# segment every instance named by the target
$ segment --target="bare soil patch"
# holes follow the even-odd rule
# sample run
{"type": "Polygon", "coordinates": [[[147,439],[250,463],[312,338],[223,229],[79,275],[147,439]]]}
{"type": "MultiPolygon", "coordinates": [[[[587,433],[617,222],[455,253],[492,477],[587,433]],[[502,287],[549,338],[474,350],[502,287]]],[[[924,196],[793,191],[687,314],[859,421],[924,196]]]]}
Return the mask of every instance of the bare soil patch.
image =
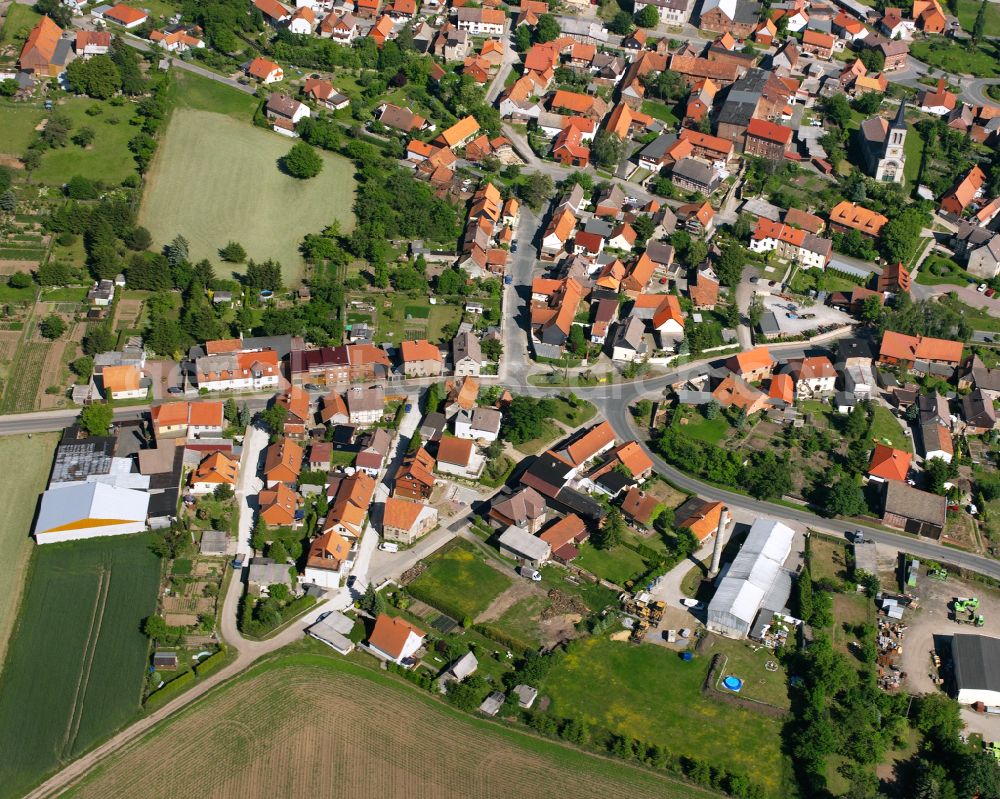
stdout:
{"type": "Polygon", "coordinates": [[[17,272],[29,272],[38,268],[39,264],[37,260],[24,260],[0,259],[0,275],[11,275],[17,272]]]}
{"type": "Polygon", "coordinates": [[[515,582],[505,591],[496,597],[486,609],[475,620],[477,624],[497,620],[508,610],[519,601],[533,595],[542,596],[545,592],[527,580],[520,580],[515,582]]]}

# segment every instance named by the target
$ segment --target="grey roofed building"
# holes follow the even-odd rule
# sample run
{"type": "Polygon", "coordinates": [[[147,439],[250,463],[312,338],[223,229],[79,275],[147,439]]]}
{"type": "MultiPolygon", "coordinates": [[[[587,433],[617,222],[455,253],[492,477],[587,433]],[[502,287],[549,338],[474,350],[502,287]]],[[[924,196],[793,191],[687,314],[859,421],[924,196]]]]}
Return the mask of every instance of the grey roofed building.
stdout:
{"type": "Polygon", "coordinates": [[[626,321],[618,323],[613,341],[613,348],[635,351],[639,355],[646,353],[647,348],[645,341],[645,326],[643,320],[636,316],[630,316],[626,321]]]}
{"type": "Polygon", "coordinates": [[[282,117],[291,120],[302,105],[300,102],[283,93],[276,93],[269,96],[266,106],[266,110],[268,114],[282,117]]]}
{"type": "Polygon", "coordinates": [[[597,218],[593,218],[584,223],[584,232],[597,234],[606,239],[611,237],[615,226],[605,219],[597,218]]]}
{"type": "Polygon", "coordinates": [[[761,317],[759,324],[761,331],[765,338],[776,338],[782,335],[781,327],[775,314],[773,311],[766,311],[761,317]]]}
{"type": "Polygon", "coordinates": [[[997,414],[992,400],[984,392],[980,387],[962,398],[962,412],[963,418],[967,425],[981,429],[994,429],[997,425],[997,414]]]}
{"type": "Polygon", "coordinates": [[[974,355],[971,364],[971,374],[973,383],[977,389],[993,393],[1000,393],[1000,368],[988,369],[978,355],[974,355]]]}
{"type": "Polygon", "coordinates": [[[672,182],[680,184],[684,188],[690,187],[703,193],[711,193],[718,185],[720,181],[718,174],[712,166],[694,158],[686,157],[676,162],[672,168],[671,173],[672,182]]]}
{"type": "Polygon", "coordinates": [[[517,696],[519,706],[526,709],[531,707],[536,699],[538,694],[537,688],[524,684],[519,684],[513,689],[513,693],[517,696]]]}
{"type": "Polygon", "coordinates": [[[453,362],[456,366],[463,360],[468,359],[481,364],[483,360],[483,357],[479,340],[470,332],[458,333],[453,340],[452,347],[453,362]]]}
{"type": "Polygon", "coordinates": [[[449,670],[449,674],[456,680],[461,681],[472,675],[478,668],[478,660],[470,650],[452,664],[449,670]]]}
{"type": "Polygon", "coordinates": [[[919,420],[921,424],[925,424],[929,422],[935,422],[941,425],[950,425],[950,413],[947,399],[935,391],[935,393],[919,396],[917,402],[919,420]]]}
{"type": "Polygon", "coordinates": [[[938,539],[946,523],[947,501],[945,497],[912,487],[903,482],[895,480],[884,481],[883,510],[883,523],[912,533],[938,539]]]}
{"type": "Polygon", "coordinates": [[[479,711],[491,717],[496,716],[499,712],[506,700],[506,695],[498,691],[494,691],[487,696],[483,701],[479,707],[479,711]]]}
{"type": "Polygon", "coordinates": [[[713,399],[712,392],[683,389],[676,392],[678,403],[683,405],[698,406],[708,405],[713,399]]]}
{"type": "Polygon", "coordinates": [[[494,408],[476,407],[471,414],[471,424],[472,430],[477,431],[488,432],[495,435],[499,434],[500,427],[502,423],[502,413],[498,410],[494,408]]]}
{"type": "Polygon", "coordinates": [[[502,491],[493,498],[489,515],[491,522],[495,524],[504,520],[530,530],[538,528],[546,513],[546,503],[544,497],[532,487],[527,486],[513,493],[506,493],[502,491]]]}
{"type": "MultiPolygon", "coordinates": [[[[753,117],[762,94],[767,83],[769,73],[759,68],[755,68],[747,71],[743,76],[733,83],[719,112],[718,119],[718,124],[730,124],[745,127],[753,117]]],[[[744,8],[754,4],[740,2],[735,3],[737,14],[744,8]]],[[[753,12],[752,18],[756,19],[759,9],[753,12]]]]}
{"type": "Polygon", "coordinates": [[[306,632],[312,637],[330,646],[336,651],[342,654],[349,654],[354,648],[354,644],[348,637],[354,627],[355,621],[339,611],[335,610],[325,614],[322,618],[308,628],[306,632]]]}
{"type": "Polygon", "coordinates": [[[984,635],[955,633],[952,638],[951,646],[957,699],[961,704],[972,704],[980,701],[991,707],[1000,705],[1000,639],[984,635]]]}
{"type": "Polygon", "coordinates": [[[656,264],[665,266],[673,262],[674,250],[670,244],[660,241],[649,241],[646,246],[646,255],[656,264]]]}
{"type": "Polygon", "coordinates": [[[77,537],[91,537],[139,532],[145,529],[149,510],[150,493],[143,491],[96,482],[87,482],[51,487],[43,493],[34,530],[37,543],[67,540],[77,537]]]}
{"type": "Polygon", "coordinates": [[[728,637],[742,638],[748,635],[758,612],[777,612],[784,608],[791,591],[791,579],[783,565],[790,553],[795,531],[776,520],[756,519],[738,554],[721,581],[709,604],[707,622],[708,629],[728,637]]]}
{"type": "Polygon", "coordinates": [[[639,158],[650,161],[658,162],[664,157],[667,151],[677,140],[676,134],[670,133],[663,133],[643,148],[639,153],[639,158]]]}
{"type": "Polygon", "coordinates": [[[842,363],[852,358],[860,358],[870,360],[874,360],[877,356],[877,352],[871,340],[866,338],[852,337],[850,338],[840,339],[837,343],[837,360],[842,363]]]}
{"type": "Polygon", "coordinates": [[[447,421],[444,415],[438,412],[434,412],[427,415],[422,421],[419,430],[419,435],[424,442],[431,441],[436,441],[440,439],[447,425],[447,421]]]}
{"type": "Polygon", "coordinates": [[[202,535],[200,546],[200,551],[202,555],[227,555],[229,552],[229,546],[230,540],[228,535],[225,531],[211,530],[206,530],[202,535]]]}
{"type": "Polygon", "coordinates": [[[249,564],[248,583],[263,587],[274,584],[283,584],[290,587],[292,583],[289,571],[292,567],[288,564],[275,563],[272,559],[264,557],[251,558],[249,564]]]}
{"type": "Polygon", "coordinates": [[[65,431],[57,448],[49,485],[85,480],[91,475],[105,475],[110,473],[114,459],[115,437],[93,436],[86,438],[78,438],[81,430],[75,426],[65,431]]]}
{"type": "Polygon", "coordinates": [[[496,539],[501,550],[505,550],[519,560],[523,560],[533,565],[539,565],[547,560],[552,552],[549,544],[541,539],[516,526],[510,526],[496,539]]]}

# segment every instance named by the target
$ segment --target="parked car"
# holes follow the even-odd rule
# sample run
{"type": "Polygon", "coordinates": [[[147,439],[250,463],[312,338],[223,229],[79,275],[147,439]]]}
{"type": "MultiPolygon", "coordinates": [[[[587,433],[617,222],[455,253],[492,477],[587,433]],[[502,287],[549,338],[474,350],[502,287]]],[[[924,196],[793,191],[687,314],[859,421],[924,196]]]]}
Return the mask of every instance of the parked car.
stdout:
{"type": "Polygon", "coordinates": [[[980,283],[976,290],[976,291],[980,293],[984,293],[985,292],[987,287],[985,283],[980,283]]]}
{"type": "Polygon", "coordinates": [[[516,242],[511,243],[511,253],[516,253],[518,249],[518,246],[516,242]]]}
{"type": "Polygon", "coordinates": [[[685,598],[680,599],[681,606],[694,610],[700,610],[704,609],[704,604],[692,598],[685,598]]]}
{"type": "Polygon", "coordinates": [[[391,542],[382,542],[379,546],[379,550],[390,553],[396,553],[399,551],[399,547],[397,543],[391,542]]]}
{"type": "Polygon", "coordinates": [[[520,566],[518,569],[518,573],[522,576],[536,582],[541,581],[541,574],[534,568],[526,566],[520,566]]]}
{"type": "Polygon", "coordinates": [[[860,529],[853,531],[848,531],[847,536],[850,541],[855,544],[861,544],[865,543],[867,539],[865,537],[864,533],[860,529]]]}
{"type": "Polygon", "coordinates": [[[183,393],[183,391],[180,387],[174,386],[170,386],[172,387],[168,387],[167,392],[172,395],[178,395],[183,393]]]}

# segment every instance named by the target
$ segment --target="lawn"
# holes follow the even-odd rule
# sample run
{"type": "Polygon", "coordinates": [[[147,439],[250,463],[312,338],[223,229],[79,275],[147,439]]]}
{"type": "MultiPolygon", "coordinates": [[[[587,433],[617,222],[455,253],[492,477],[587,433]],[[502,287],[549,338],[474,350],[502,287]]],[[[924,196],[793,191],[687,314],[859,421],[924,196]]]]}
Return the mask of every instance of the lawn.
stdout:
{"type": "Polygon", "coordinates": [[[654,101],[649,100],[642,102],[641,111],[654,118],[670,125],[677,125],[679,121],[672,108],[662,103],[654,101]]]}
{"type": "Polygon", "coordinates": [[[574,565],[617,585],[624,586],[625,582],[638,576],[647,570],[646,564],[643,560],[635,551],[624,545],[618,545],[605,550],[600,550],[588,543],[584,543],[580,549],[580,554],[574,561],[574,565]]]}
{"type": "Polygon", "coordinates": [[[754,647],[747,641],[737,641],[714,635],[711,640],[711,647],[705,655],[720,653],[727,657],[726,667],[718,676],[720,679],[733,674],[745,681],[739,695],[787,710],[790,706],[787,677],[784,669],[779,667],[776,671],[769,671],[765,665],[775,662],[774,653],[766,648],[754,647]]]}
{"type": "Polygon", "coordinates": [[[253,260],[277,259],[282,265],[286,283],[296,283],[305,266],[298,248],[306,233],[316,233],[338,218],[345,233],[353,229],[354,165],[339,156],[323,153],[324,169],[317,178],[301,181],[282,173],[276,164],[292,146],[287,139],[221,114],[183,108],[174,112],[147,179],[147,187],[140,212],[140,223],[149,229],[157,245],[165,244],[181,232],[189,242],[192,260],[207,258],[219,264],[218,249],[231,240],[239,241],[253,260]]]}
{"type": "Polygon", "coordinates": [[[825,291],[829,292],[842,291],[850,292],[857,288],[858,284],[829,270],[801,269],[796,270],[790,283],[791,291],[804,294],[811,290],[816,291],[825,291]]]}
{"type": "Polygon", "coordinates": [[[1000,318],[988,309],[973,307],[957,298],[953,299],[949,296],[943,295],[937,299],[961,315],[965,322],[975,330],[995,332],[1000,332],[1000,318]]]}
{"type": "Polygon", "coordinates": [[[61,185],[77,175],[111,184],[117,184],[136,171],[132,156],[128,149],[128,141],[136,135],[136,128],[129,124],[134,115],[135,107],[132,103],[116,106],[81,97],[70,97],[59,103],[55,110],[69,118],[72,123],[71,136],[85,126],[93,129],[96,135],[94,143],[85,149],[71,143],[61,148],[45,151],[40,167],[32,174],[36,180],[52,185],[61,185]],[[100,114],[91,117],[85,111],[92,107],[103,109],[100,114]]]}
{"type": "Polygon", "coordinates": [[[586,399],[578,398],[575,407],[563,396],[552,397],[555,404],[554,418],[571,428],[577,427],[589,421],[596,413],[596,407],[586,399]]]}
{"type": "Polygon", "coordinates": [[[923,41],[917,40],[911,43],[910,50],[911,55],[924,63],[953,75],[960,74],[968,74],[978,77],[995,77],[1000,75],[1000,63],[995,46],[985,41],[980,42],[976,47],[971,48],[954,40],[939,36],[923,41]]]}
{"type": "Polygon", "coordinates": [[[960,286],[964,286],[972,279],[958,263],[937,253],[930,253],[921,265],[916,280],[918,284],[931,286],[936,285],[948,284],[960,286]]]}
{"type": "Polygon", "coordinates": [[[428,567],[418,578],[408,585],[407,589],[412,595],[460,621],[467,617],[474,618],[489,606],[492,600],[511,585],[511,579],[487,564],[483,556],[470,544],[464,541],[457,541],[454,546],[433,555],[426,561],[428,567]]]}
{"type": "Polygon", "coordinates": [[[533,455],[537,454],[547,447],[561,435],[561,430],[553,423],[546,421],[543,424],[543,433],[538,437],[514,446],[517,451],[525,455],[533,455]]]}
{"type": "MultiPolygon", "coordinates": [[[[957,4],[957,15],[962,28],[969,32],[972,31],[981,3],[977,0],[954,0],[957,4]]],[[[992,2],[987,2],[985,18],[984,35],[988,37],[1000,37],[1000,7],[992,2]]]]}
{"type": "Polygon", "coordinates": [[[817,535],[812,535],[810,539],[810,573],[814,580],[829,579],[839,584],[847,578],[846,564],[846,539],[841,541],[835,541],[825,536],[817,535]]]}
{"type": "Polygon", "coordinates": [[[705,418],[698,413],[687,417],[687,424],[678,424],[677,429],[692,438],[710,444],[717,444],[725,435],[729,429],[729,424],[721,414],[714,419],[710,420],[705,418]]]}
{"type": "Polygon", "coordinates": [[[149,643],[140,631],[141,619],[155,611],[160,562],[149,550],[149,534],[39,546],[33,553],[29,580],[0,683],[0,750],[6,754],[0,762],[0,797],[18,797],[52,771],[108,737],[138,714],[149,643]]]}
{"type": "Polygon", "coordinates": [[[592,637],[570,645],[563,660],[548,674],[541,691],[553,700],[549,711],[557,716],[579,718],[595,730],[603,729],[667,747],[671,753],[685,755],[737,772],[742,772],[765,787],[771,796],[789,796],[790,764],[781,752],[781,721],[724,704],[701,694],[701,686],[710,665],[710,658],[697,657],[692,661],[682,661],[676,653],[655,645],[635,645],[592,637]]]}
{"type": "Polygon", "coordinates": [[[411,796],[450,799],[499,796],[538,799],[552,796],[555,784],[559,794],[587,799],[624,795],[634,799],[687,799],[712,796],[704,789],[608,758],[593,757],[581,750],[459,711],[393,675],[369,667],[367,657],[362,663],[335,656],[317,642],[304,641],[292,650],[260,664],[152,730],[137,743],[112,755],[69,793],[78,799],[110,799],[116,797],[240,796],[244,799],[299,795],[411,796]],[[260,753],[281,751],[281,756],[262,757],[260,753]],[[289,712],[306,706],[309,713],[289,712]]]}
{"type": "Polygon", "coordinates": [[[0,459],[9,464],[17,463],[18,468],[8,472],[5,480],[0,486],[0,498],[7,509],[5,522],[0,527],[0,600],[0,663],[2,663],[14,621],[33,544],[29,534],[36,506],[35,499],[45,487],[51,466],[54,449],[58,434],[41,434],[0,437],[0,459]]]}
{"type": "Polygon", "coordinates": [[[881,441],[887,439],[892,447],[909,452],[913,452],[911,440],[905,433],[899,421],[888,409],[880,406],[875,406],[873,414],[871,437],[881,441]]]}
{"type": "MultiPolygon", "coordinates": [[[[0,125],[0,152],[20,156],[26,151],[35,134],[34,128],[44,117],[43,111],[36,106],[20,104],[16,105],[4,100],[0,105],[0,115],[3,119],[3,125],[0,125]]],[[[15,3],[11,8],[27,8],[15,3]]]]}
{"type": "Polygon", "coordinates": [[[18,3],[10,3],[0,37],[0,47],[15,44],[22,44],[31,30],[40,18],[39,14],[33,10],[31,6],[18,3]]]}
{"type": "Polygon", "coordinates": [[[504,612],[498,620],[490,622],[490,626],[499,629],[526,649],[537,649],[542,641],[539,626],[540,614],[549,603],[544,597],[533,595],[521,599],[504,612]]]}
{"type": "Polygon", "coordinates": [[[209,111],[230,116],[247,122],[251,119],[259,101],[253,96],[216,81],[182,70],[172,70],[171,74],[174,85],[173,99],[175,107],[204,111],[209,111]]]}
{"type": "Polygon", "coordinates": [[[924,147],[924,142],[917,128],[911,126],[904,142],[904,152],[905,156],[904,175],[907,186],[912,188],[919,174],[924,147]]]}

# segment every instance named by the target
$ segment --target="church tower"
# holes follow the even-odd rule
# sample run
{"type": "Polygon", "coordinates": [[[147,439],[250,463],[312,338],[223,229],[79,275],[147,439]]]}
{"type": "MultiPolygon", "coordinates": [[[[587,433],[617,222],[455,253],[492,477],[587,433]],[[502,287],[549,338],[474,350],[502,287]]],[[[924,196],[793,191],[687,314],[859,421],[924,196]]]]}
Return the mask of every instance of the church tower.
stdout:
{"type": "Polygon", "coordinates": [[[885,138],[885,147],[881,157],[878,161],[875,177],[878,181],[901,183],[904,177],[905,157],[905,142],[908,129],[905,119],[905,101],[900,103],[896,116],[893,121],[888,127],[885,138]]]}

